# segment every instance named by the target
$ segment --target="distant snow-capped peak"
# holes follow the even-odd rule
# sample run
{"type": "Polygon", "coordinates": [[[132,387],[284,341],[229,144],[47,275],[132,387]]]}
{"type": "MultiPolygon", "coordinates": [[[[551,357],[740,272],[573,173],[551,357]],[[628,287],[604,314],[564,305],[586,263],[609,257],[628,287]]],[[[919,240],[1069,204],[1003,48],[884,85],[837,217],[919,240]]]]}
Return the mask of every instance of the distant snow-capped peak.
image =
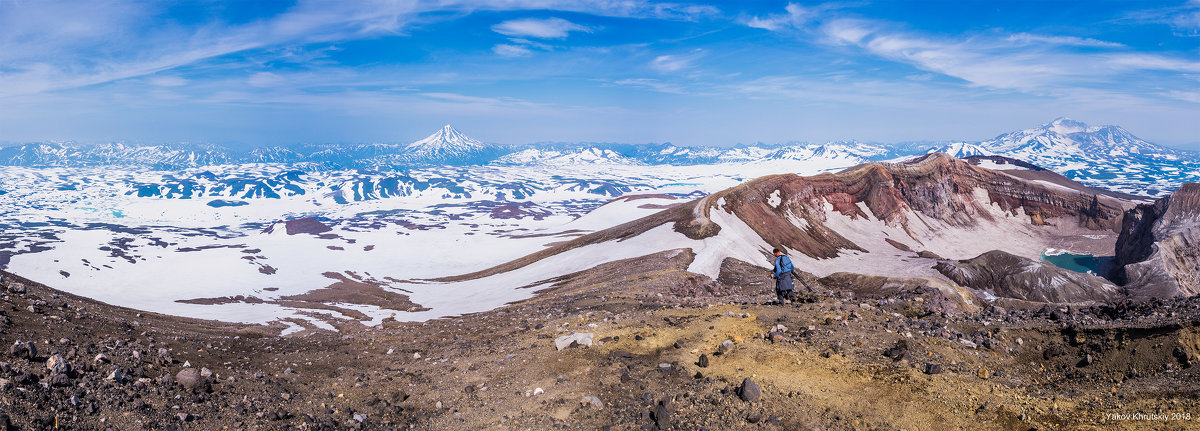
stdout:
{"type": "Polygon", "coordinates": [[[956,142],[931,148],[926,152],[931,153],[938,152],[945,153],[953,157],[962,158],[973,156],[992,156],[997,155],[994,151],[977,144],[965,142],[956,142]]]}
{"type": "Polygon", "coordinates": [[[452,127],[451,125],[446,125],[436,132],[425,138],[407,145],[404,149],[411,153],[464,153],[478,151],[485,149],[487,145],[480,141],[468,137],[452,127]]]}
{"type": "Polygon", "coordinates": [[[1093,126],[1064,117],[1059,118],[1035,128],[1011,132],[979,143],[980,147],[996,153],[1010,152],[1028,156],[1063,154],[1093,155],[1099,153],[1140,153],[1145,152],[1170,153],[1172,150],[1152,144],[1138,138],[1119,126],[1093,126]]]}

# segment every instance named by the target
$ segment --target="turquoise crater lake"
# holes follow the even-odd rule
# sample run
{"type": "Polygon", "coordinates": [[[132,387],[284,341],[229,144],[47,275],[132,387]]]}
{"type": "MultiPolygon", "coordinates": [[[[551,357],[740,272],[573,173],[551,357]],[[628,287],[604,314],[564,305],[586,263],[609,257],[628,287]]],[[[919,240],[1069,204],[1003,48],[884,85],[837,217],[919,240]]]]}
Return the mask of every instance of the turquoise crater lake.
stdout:
{"type": "Polygon", "coordinates": [[[1041,259],[1062,268],[1077,272],[1083,273],[1098,274],[1099,269],[1106,263],[1114,258],[1110,256],[1103,256],[1099,257],[1089,254],[1076,254],[1060,250],[1052,249],[1048,249],[1041,254],[1041,259]]]}

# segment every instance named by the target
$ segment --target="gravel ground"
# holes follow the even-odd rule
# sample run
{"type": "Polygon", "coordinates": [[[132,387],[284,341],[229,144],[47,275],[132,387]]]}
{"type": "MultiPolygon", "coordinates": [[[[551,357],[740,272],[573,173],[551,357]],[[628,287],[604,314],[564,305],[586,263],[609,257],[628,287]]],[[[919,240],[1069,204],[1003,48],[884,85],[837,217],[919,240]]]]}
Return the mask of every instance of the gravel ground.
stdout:
{"type": "Polygon", "coordinates": [[[487,312],[419,323],[386,322],[375,328],[344,320],[335,332],[312,329],[279,338],[278,328],[181,319],[102,304],[8,276],[0,302],[0,425],[13,429],[532,429],[889,429],[1194,429],[1200,427],[1199,381],[1194,364],[1200,360],[1200,300],[1183,299],[1124,306],[1058,307],[1030,304],[1010,310],[990,306],[979,312],[959,312],[935,289],[916,288],[873,295],[849,290],[830,291],[811,279],[817,290],[789,304],[774,304],[763,273],[729,271],[718,281],[684,271],[693,256],[687,253],[660,253],[565,276],[532,299],[487,312]],[[574,334],[579,341],[559,349],[556,340],[574,334]]]}

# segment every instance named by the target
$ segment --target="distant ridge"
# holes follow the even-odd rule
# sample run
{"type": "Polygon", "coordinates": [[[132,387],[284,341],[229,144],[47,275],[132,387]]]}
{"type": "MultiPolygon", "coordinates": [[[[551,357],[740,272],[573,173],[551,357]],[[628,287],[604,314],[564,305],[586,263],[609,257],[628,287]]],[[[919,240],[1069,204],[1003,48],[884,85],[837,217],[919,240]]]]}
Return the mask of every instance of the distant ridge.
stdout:
{"type": "Polygon", "coordinates": [[[1041,166],[1089,186],[1144,196],[1163,196],[1185,182],[1200,182],[1200,154],[1164,147],[1143,140],[1117,125],[1094,126],[1064,117],[1033,128],[1010,132],[979,142],[959,142],[937,145],[907,143],[891,145],[846,141],[818,144],[799,142],[741,145],[726,147],[696,147],[671,144],[541,143],[519,146],[498,145],[472,138],[448,124],[423,139],[411,143],[327,144],[263,147],[239,151],[218,146],[190,144],[138,145],[123,144],[83,145],[70,142],[33,143],[0,148],[0,165],[41,167],[134,166],[166,170],[225,164],[262,163],[307,163],[318,169],[352,168],[385,170],[426,165],[453,165],[557,166],[585,164],[602,165],[696,165],[725,163],[798,162],[835,169],[870,161],[897,160],[931,152],[942,152],[960,158],[975,156],[1003,156],[1041,166]]]}

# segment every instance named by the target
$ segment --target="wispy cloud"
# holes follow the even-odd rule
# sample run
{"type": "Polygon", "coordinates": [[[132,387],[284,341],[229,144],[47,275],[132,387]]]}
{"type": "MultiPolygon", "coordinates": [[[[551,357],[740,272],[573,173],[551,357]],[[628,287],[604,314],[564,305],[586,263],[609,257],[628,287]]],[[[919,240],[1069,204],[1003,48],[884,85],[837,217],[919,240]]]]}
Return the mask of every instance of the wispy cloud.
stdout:
{"type": "Polygon", "coordinates": [[[492,26],[492,30],[498,33],[515,37],[530,37],[548,39],[557,39],[566,38],[571,31],[584,32],[592,32],[591,28],[570,22],[564,19],[558,18],[537,19],[528,18],[506,21],[492,26]]]}
{"type": "Polygon", "coordinates": [[[533,53],[530,49],[523,46],[511,44],[497,44],[492,47],[492,51],[496,54],[505,57],[515,58],[518,57],[527,57],[532,55],[533,53]]]}
{"type": "Polygon", "coordinates": [[[1073,36],[1059,36],[1041,35],[1026,33],[1018,33],[1008,36],[1007,41],[1022,44],[1045,44],[1067,46],[1092,47],[1103,48],[1122,48],[1127,47],[1123,44],[1099,40],[1090,38],[1084,38],[1073,36]]]}
{"type": "Polygon", "coordinates": [[[682,86],[673,83],[669,83],[661,80],[650,78],[628,78],[610,82],[614,85],[646,89],[662,93],[677,94],[687,94],[682,86]]]}
{"type": "Polygon", "coordinates": [[[74,88],[156,73],[212,58],[253,49],[288,43],[311,43],[400,31],[412,16],[414,8],[411,2],[365,2],[303,1],[287,11],[270,19],[238,25],[209,24],[189,31],[170,26],[143,28],[141,21],[150,21],[159,11],[140,2],[121,0],[100,1],[66,5],[49,2],[0,2],[0,16],[6,25],[0,25],[0,97],[74,88]],[[54,23],[47,22],[48,17],[57,17],[62,21],[54,23]]]}
{"type": "Polygon", "coordinates": [[[750,27],[759,28],[774,31],[778,31],[788,28],[799,28],[817,15],[817,11],[790,2],[785,8],[786,13],[780,14],[773,14],[763,17],[753,17],[743,20],[744,24],[750,27]]]}
{"type": "Polygon", "coordinates": [[[698,49],[690,53],[683,54],[659,55],[650,62],[649,67],[657,71],[664,73],[669,73],[681,71],[692,67],[694,62],[703,57],[706,53],[702,50],[698,49]]]}
{"type": "Polygon", "coordinates": [[[1200,37],[1200,0],[1191,0],[1179,5],[1153,8],[1126,13],[1123,19],[1134,22],[1164,24],[1170,26],[1176,36],[1189,37],[1200,37]]]}
{"type": "Polygon", "coordinates": [[[1139,70],[1154,70],[1185,73],[1200,73],[1200,62],[1156,54],[1113,52],[1125,45],[1090,39],[1065,36],[1040,36],[1023,33],[1004,37],[982,35],[954,40],[889,29],[890,25],[865,20],[835,19],[821,26],[819,30],[831,43],[857,46],[878,57],[911,65],[923,70],[961,79],[973,85],[993,88],[1026,91],[1042,91],[1066,88],[1121,84],[1126,73],[1139,70]],[[1089,52],[1067,49],[1074,47],[1097,47],[1101,52],[1089,52]]]}

